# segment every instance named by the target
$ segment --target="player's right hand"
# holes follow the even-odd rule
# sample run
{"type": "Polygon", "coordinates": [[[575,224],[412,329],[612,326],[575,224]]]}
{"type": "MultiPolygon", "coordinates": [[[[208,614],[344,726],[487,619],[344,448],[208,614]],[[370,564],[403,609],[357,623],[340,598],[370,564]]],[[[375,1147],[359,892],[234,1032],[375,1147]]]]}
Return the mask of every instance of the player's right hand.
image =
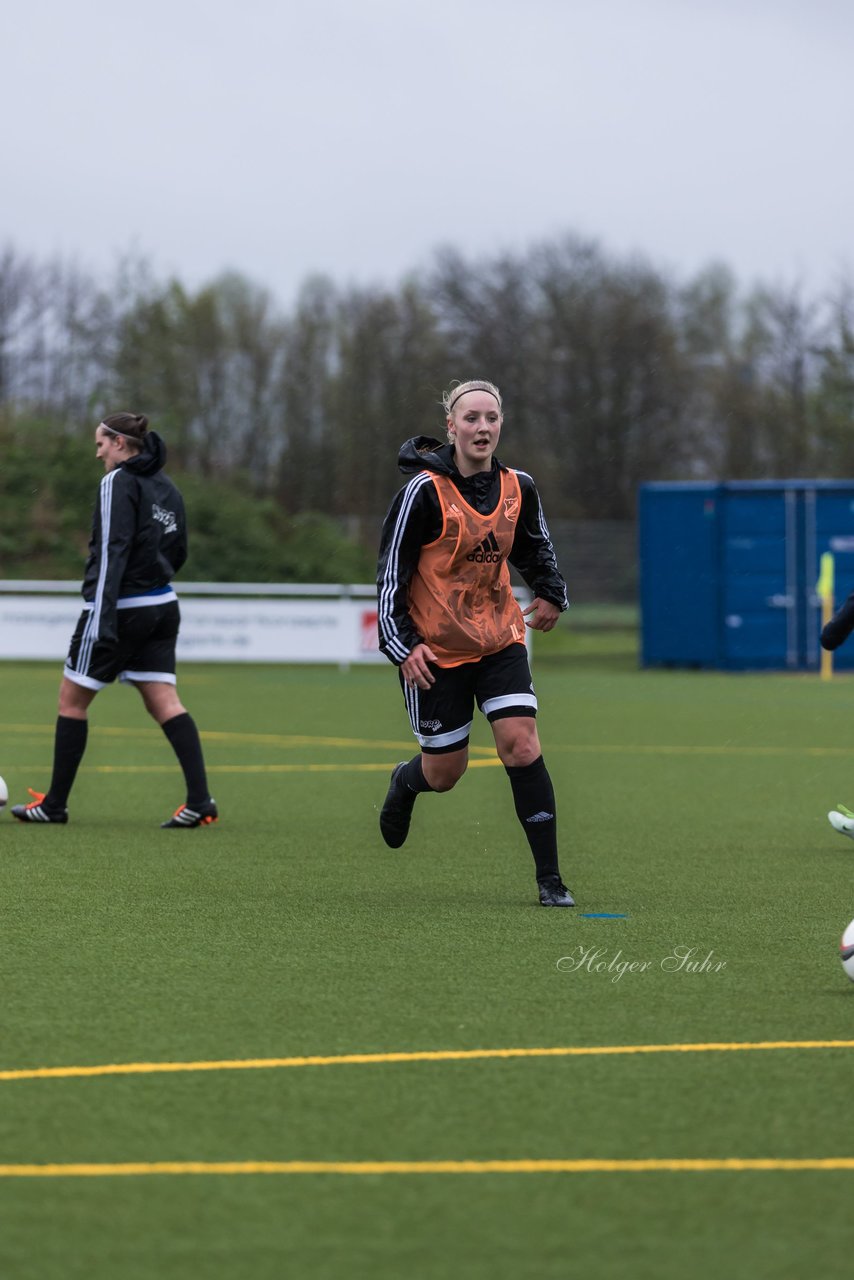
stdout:
{"type": "Polygon", "coordinates": [[[403,679],[407,687],[412,688],[429,689],[435,681],[435,677],[427,663],[437,661],[436,657],[427,644],[419,643],[413,648],[400,668],[403,679]]]}

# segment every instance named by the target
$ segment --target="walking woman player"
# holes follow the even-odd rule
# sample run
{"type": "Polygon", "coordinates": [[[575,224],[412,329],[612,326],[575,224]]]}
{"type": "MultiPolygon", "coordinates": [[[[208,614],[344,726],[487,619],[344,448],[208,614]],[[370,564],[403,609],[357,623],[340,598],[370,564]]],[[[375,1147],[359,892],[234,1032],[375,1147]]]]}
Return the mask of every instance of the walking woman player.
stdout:
{"type": "Polygon", "coordinates": [[[177,597],[169,583],[187,558],[187,538],[184,505],[180,492],[163,471],[167,450],[144,416],[123,412],[107,416],[95,430],[96,456],[104,465],[82,588],[85,605],[70,644],[59,693],[59,712],[55,732],[53,773],[47,794],[30,791],[34,802],[12,807],[11,814],[24,823],[63,824],[68,821],[67,801],[88,741],[88,707],[99,691],[117,678],[138,688],[148,713],[160,724],[182,767],[187,787],[187,799],[162,826],[169,828],[194,828],[218,821],[217,807],[208,791],[204,761],[197,727],[178,697],[176,685],[176,644],[180,619],[177,597]]]}
{"type": "Polygon", "coordinates": [[[502,400],[497,386],[477,379],[456,385],[444,395],[448,443],[422,436],[406,441],[399,453],[400,471],[413,476],[394,499],[383,526],[378,571],[378,624],[381,650],[396,664],[412,728],[422,752],[395,767],[380,816],[381,835],[390,847],[399,848],[407,838],[414,805],[419,793],[451,790],[467,769],[469,737],[475,702],[488,720],[511,785],[516,812],[533,855],[541,905],[568,908],[576,904],[561,878],[558,862],[554,789],[542,755],[536,724],[537,705],[524,641],[525,625],[547,633],[567,606],[565,583],[559,572],[535,484],[528,474],[505,467],[494,455],[502,427],[502,400]],[[507,560],[518,570],[536,598],[523,614],[512,592],[507,560]]]}

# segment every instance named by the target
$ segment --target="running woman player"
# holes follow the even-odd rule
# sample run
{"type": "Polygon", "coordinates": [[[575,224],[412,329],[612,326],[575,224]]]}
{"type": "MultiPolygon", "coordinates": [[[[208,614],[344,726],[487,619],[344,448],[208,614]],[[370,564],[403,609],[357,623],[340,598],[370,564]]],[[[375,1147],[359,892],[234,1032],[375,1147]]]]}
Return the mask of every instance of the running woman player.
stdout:
{"type": "Polygon", "coordinates": [[[194,828],[217,822],[218,810],[208,790],[204,760],[196,724],[178,697],[176,683],[176,644],[180,621],[179,604],[170,582],[187,557],[186,517],[181,493],[163,471],[167,450],[144,416],[120,411],[105,418],[95,430],[96,455],[105,468],[96,505],[82,589],[84,608],[70,644],[59,692],[59,712],[55,731],[53,773],[47,794],[31,791],[33,802],[12,807],[11,813],[23,823],[63,824],[68,821],[67,801],[88,741],[88,708],[98,692],[116,679],[136,686],[149,713],[160,724],[178,759],[186,780],[186,800],[161,827],[194,828]]]}
{"type": "Polygon", "coordinates": [[[398,668],[407,711],[421,753],[395,767],[380,815],[380,831],[387,845],[398,849],[407,839],[415,800],[423,792],[451,790],[466,770],[474,703],[488,719],[511,785],[516,812],[534,857],[540,904],[553,908],[576,905],[559,872],[554,789],[542,755],[536,724],[537,705],[525,645],[525,625],[548,633],[568,602],[534,481],[524,472],[507,468],[494,457],[503,421],[501,392],[490,382],[477,380],[459,383],[443,396],[448,443],[424,436],[406,441],[399,454],[400,471],[413,476],[394,499],[383,525],[378,570],[378,621],[380,648],[398,668]],[[517,569],[536,597],[523,614],[512,592],[507,561],[517,569]]]}

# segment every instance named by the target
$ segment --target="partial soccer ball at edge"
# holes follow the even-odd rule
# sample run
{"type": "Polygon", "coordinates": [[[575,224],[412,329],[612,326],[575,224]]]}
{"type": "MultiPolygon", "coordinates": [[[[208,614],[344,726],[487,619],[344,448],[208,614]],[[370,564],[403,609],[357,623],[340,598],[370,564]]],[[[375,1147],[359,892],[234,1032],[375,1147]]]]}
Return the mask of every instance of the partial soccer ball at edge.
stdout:
{"type": "Polygon", "coordinates": [[[8,798],[8,789],[4,779],[0,776],[0,810],[7,804],[8,798]]]}
{"type": "Polygon", "coordinates": [[[847,927],[843,933],[840,945],[840,956],[843,968],[850,980],[854,981],[854,920],[847,927]]]}

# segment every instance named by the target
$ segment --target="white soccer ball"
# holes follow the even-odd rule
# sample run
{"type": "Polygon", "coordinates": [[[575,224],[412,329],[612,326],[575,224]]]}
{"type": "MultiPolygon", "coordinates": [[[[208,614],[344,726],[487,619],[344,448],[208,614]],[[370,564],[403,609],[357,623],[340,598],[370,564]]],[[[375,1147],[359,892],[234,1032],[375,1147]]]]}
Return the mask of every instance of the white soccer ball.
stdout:
{"type": "Polygon", "coordinates": [[[854,981],[854,920],[847,927],[843,933],[840,945],[840,956],[843,968],[850,980],[854,981]]]}
{"type": "Polygon", "coordinates": [[[4,779],[0,776],[0,810],[8,803],[8,788],[4,779]]]}

